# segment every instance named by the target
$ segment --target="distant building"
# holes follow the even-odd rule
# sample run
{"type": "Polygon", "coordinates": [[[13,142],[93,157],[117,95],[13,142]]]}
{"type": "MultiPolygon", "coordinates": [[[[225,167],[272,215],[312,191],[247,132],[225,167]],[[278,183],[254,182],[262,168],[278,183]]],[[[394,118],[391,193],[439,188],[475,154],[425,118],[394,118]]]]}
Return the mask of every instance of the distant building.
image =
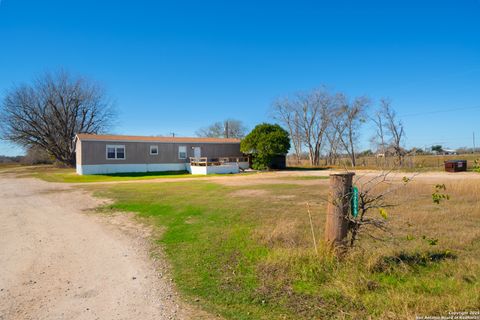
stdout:
{"type": "Polygon", "coordinates": [[[457,154],[456,150],[450,149],[443,149],[443,155],[457,155],[457,154]]]}

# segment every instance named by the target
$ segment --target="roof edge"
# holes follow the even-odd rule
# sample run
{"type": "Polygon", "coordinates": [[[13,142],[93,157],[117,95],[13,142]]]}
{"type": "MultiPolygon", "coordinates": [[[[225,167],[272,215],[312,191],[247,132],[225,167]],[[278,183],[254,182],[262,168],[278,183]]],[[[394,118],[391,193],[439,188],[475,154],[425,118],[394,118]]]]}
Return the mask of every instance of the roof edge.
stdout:
{"type": "Polygon", "coordinates": [[[242,140],[235,138],[214,138],[192,137],[164,137],[142,136],[114,135],[107,135],[85,134],[80,133],[75,135],[77,140],[84,141],[91,141],[114,142],[145,142],[168,143],[232,143],[240,143],[242,140]]]}

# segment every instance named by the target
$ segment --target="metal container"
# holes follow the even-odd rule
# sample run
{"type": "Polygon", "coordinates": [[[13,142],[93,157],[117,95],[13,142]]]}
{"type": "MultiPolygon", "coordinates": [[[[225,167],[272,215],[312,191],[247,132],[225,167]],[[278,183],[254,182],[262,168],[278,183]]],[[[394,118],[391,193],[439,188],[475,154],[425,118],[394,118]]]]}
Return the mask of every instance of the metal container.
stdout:
{"type": "Polygon", "coordinates": [[[444,162],[445,166],[445,171],[450,172],[456,172],[467,171],[467,160],[448,160],[444,162]]]}

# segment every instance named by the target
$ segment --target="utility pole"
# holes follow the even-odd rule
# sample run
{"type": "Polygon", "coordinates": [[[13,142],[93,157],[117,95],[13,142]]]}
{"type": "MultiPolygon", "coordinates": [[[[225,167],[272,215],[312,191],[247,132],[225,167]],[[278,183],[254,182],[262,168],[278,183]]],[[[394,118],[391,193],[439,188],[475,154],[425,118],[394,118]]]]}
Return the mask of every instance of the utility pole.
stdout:
{"type": "Polygon", "coordinates": [[[473,153],[475,153],[476,146],[475,145],[475,133],[473,130],[473,153]]]}
{"type": "Polygon", "coordinates": [[[225,135],[223,135],[227,138],[229,138],[229,125],[228,121],[229,120],[225,121],[225,135]]]}
{"type": "Polygon", "coordinates": [[[175,138],[175,132],[171,132],[172,137],[175,138]]]}

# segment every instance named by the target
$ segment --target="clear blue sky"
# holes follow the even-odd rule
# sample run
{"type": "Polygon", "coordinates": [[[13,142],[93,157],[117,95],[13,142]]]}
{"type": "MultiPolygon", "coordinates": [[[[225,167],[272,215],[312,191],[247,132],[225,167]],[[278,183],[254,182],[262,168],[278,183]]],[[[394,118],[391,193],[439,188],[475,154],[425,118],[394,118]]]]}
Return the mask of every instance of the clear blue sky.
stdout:
{"type": "MultiPolygon", "coordinates": [[[[175,133],[186,136],[193,135],[196,129],[229,117],[242,120],[251,128],[257,123],[270,120],[269,109],[272,101],[277,97],[325,84],[335,90],[342,90],[351,96],[366,94],[373,98],[390,97],[405,123],[408,146],[421,146],[439,143],[450,147],[471,146],[473,130],[480,137],[480,0],[438,1],[195,1],[103,1],[1,0],[0,8],[0,96],[13,84],[28,81],[45,71],[63,68],[99,81],[115,101],[120,112],[116,133],[146,135],[175,133]],[[456,108],[473,108],[457,112],[423,113],[456,108]]],[[[0,154],[19,154],[21,150],[0,142],[0,154]]],[[[362,140],[367,141],[370,133],[365,127],[362,140]]]]}

